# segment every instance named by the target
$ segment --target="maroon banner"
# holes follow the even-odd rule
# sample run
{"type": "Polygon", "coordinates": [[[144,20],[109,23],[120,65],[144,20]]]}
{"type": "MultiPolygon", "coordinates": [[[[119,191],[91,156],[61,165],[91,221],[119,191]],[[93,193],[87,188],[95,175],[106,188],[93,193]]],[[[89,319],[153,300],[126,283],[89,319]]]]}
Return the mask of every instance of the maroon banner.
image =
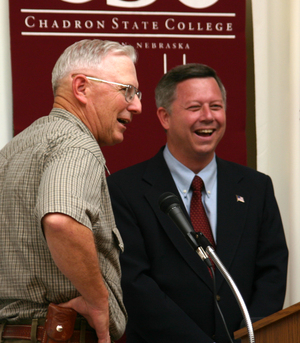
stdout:
{"type": "Polygon", "coordinates": [[[14,132],[17,134],[39,117],[47,115],[52,107],[53,97],[51,87],[51,73],[56,60],[65,48],[76,41],[87,38],[109,39],[132,45],[137,49],[139,57],[137,65],[138,78],[143,97],[143,113],[135,118],[126,130],[124,142],[116,146],[103,148],[108,167],[111,172],[152,157],[166,141],[164,132],[157,119],[154,97],[154,89],[159,80],[165,72],[176,65],[195,62],[206,64],[215,69],[222,80],[228,92],[227,121],[227,131],[217,150],[217,154],[223,158],[246,165],[246,54],[245,31],[245,1],[240,0],[63,0],[41,1],[37,0],[10,0],[10,19],[13,90],[14,132]]]}

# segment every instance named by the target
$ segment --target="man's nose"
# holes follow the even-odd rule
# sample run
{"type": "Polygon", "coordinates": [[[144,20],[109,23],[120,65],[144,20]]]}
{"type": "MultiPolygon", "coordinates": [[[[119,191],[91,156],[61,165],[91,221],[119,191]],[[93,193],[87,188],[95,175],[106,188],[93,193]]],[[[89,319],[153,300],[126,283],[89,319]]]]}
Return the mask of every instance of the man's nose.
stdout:
{"type": "Polygon", "coordinates": [[[127,108],[128,111],[135,115],[136,114],[140,114],[142,111],[142,106],[141,101],[136,94],[133,99],[129,104],[127,108]]]}
{"type": "Polygon", "coordinates": [[[212,120],[214,117],[211,109],[209,105],[204,104],[201,109],[200,114],[200,120],[212,120]]]}

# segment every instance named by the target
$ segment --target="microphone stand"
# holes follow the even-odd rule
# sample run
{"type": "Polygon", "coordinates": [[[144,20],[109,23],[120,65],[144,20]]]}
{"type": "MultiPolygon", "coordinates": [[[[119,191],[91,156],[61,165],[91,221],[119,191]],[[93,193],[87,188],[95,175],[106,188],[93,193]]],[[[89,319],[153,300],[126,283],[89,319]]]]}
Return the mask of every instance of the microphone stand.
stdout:
{"type": "Polygon", "coordinates": [[[159,203],[160,209],[165,213],[169,215],[191,246],[213,272],[212,264],[209,258],[210,257],[217,267],[229,285],[239,305],[248,329],[249,339],[249,343],[255,343],[252,323],[246,306],[242,297],[238,289],[230,275],[218,257],[207,238],[200,232],[195,232],[190,224],[185,217],[180,207],[179,198],[172,193],[166,192],[160,196],[159,203]]]}
{"type": "Polygon", "coordinates": [[[246,323],[250,343],[255,343],[254,333],[252,323],[247,308],[243,299],[235,283],[217,255],[215,251],[205,236],[200,232],[195,232],[194,236],[199,246],[196,250],[197,253],[204,262],[211,268],[211,263],[208,257],[209,256],[223,276],[232,290],[235,297],[237,301],[246,323]]]}

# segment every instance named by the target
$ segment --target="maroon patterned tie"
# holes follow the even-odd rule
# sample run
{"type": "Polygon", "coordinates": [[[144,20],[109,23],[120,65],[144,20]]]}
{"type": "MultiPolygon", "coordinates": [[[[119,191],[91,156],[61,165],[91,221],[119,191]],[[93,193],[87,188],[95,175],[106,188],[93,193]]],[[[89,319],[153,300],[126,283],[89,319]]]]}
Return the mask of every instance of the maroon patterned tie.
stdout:
{"type": "MultiPolygon", "coordinates": [[[[190,216],[193,227],[196,232],[202,232],[204,235],[210,242],[213,248],[215,249],[215,244],[211,229],[210,224],[208,219],[201,199],[202,193],[201,193],[204,187],[203,181],[200,177],[196,175],[193,180],[191,186],[193,193],[191,201],[190,212],[190,216]]],[[[214,269],[215,269],[214,263],[213,265],[214,269]]]]}

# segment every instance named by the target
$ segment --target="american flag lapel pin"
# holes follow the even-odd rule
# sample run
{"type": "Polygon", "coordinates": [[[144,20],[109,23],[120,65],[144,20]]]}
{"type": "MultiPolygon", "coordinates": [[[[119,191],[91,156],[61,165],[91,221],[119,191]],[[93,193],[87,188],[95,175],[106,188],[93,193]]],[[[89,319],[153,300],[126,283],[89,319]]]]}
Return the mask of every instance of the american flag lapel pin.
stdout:
{"type": "Polygon", "coordinates": [[[245,201],[243,197],[239,195],[236,195],[237,202],[240,202],[245,203],[245,201]]]}

